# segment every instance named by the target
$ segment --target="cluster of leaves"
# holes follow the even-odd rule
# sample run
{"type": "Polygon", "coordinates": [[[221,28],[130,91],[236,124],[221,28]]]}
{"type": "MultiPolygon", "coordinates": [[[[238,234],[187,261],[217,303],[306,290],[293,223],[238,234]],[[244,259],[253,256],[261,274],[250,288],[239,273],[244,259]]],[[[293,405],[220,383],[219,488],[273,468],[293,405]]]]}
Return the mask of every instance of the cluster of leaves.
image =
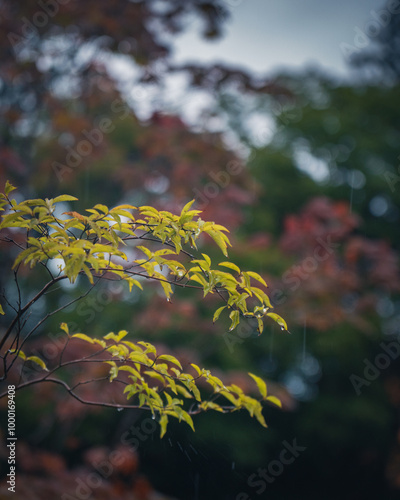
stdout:
{"type": "MultiPolygon", "coordinates": [[[[15,188],[8,182],[0,200],[0,208],[4,213],[0,226],[3,233],[18,228],[26,231],[26,247],[24,248],[8,235],[5,240],[15,243],[20,249],[13,266],[17,273],[21,265],[33,267],[40,264],[46,268],[52,278],[38,295],[25,306],[19,309],[0,343],[1,348],[11,338],[20,318],[49,287],[64,278],[73,283],[81,275],[86,276],[93,287],[98,279],[114,279],[127,281],[130,292],[134,286],[141,289],[143,279],[159,282],[169,302],[175,286],[196,288],[203,291],[204,295],[216,293],[226,303],[215,311],[214,322],[224,309],[230,310],[231,330],[237,327],[241,318],[256,320],[258,331],[262,333],[264,317],[270,317],[287,331],[286,323],[279,315],[272,313],[269,299],[264,290],[251,284],[253,279],[266,287],[266,283],[260,275],[251,271],[244,272],[235,264],[228,261],[220,262],[219,266],[229,269],[238,275],[212,268],[211,258],[203,252],[201,260],[184,248],[189,246],[197,251],[198,239],[204,234],[208,235],[228,258],[227,248],[230,244],[225,226],[201,220],[198,210],[191,210],[193,201],[186,204],[179,215],[145,206],[120,205],[111,209],[99,203],[85,215],[72,211],[64,212],[65,219],[56,216],[57,203],[75,201],[75,196],[63,195],[50,199],[36,199],[19,202],[9,196],[15,188]],[[128,259],[129,250],[144,252],[146,258],[128,259]],[[53,258],[60,261],[56,277],[48,264],[53,258]],[[163,249],[153,251],[148,246],[163,245],[163,249]],[[136,246],[139,241],[148,244],[136,246]],[[139,211],[136,218],[132,211],[139,211]]],[[[137,398],[136,407],[147,409],[160,419],[161,437],[165,434],[169,415],[184,421],[194,428],[191,415],[208,410],[223,412],[245,409],[265,427],[261,402],[247,395],[235,384],[227,386],[209,371],[194,364],[195,376],[184,372],[180,361],[171,355],[158,355],[155,347],[148,342],[123,340],[128,333],[124,329],[117,334],[110,333],[101,339],[93,338],[80,332],[71,336],[100,347],[94,355],[105,353],[112,356],[96,361],[111,365],[109,372],[110,383],[122,372],[128,372],[131,383],[127,383],[124,391],[128,399],[137,398]],[[208,382],[214,392],[210,399],[203,401],[197,383],[208,382]],[[231,404],[225,407],[215,401],[222,396],[231,404]],[[185,405],[185,400],[196,400],[189,409],[185,405]]],[[[50,370],[39,356],[27,356],[21,349],[28,337],[21,342],[19,330],[10,344],[6,346],[13,356],[35,363],[48,373],[43,380],[64,384],[47,376],[65,365],[60,358],[59,365],[50,370]]],[[[255,375],[249,374],[256,382],[262,399],[280,406],[280,402],[275,396],[268,396],[265,382],[255,375]]],[[[66,322],[60,328],[71,338],[66,322]]],[[[66,386],[68,391],[74,396],[72,389],[66,386]]]]}
{"type": "MultiPolygon", "coordinates": [[[[158,354],[155,346],[148,342],[142,341],[134,342],[124,339],[129,333],[125,330],[120,331],[116,334],[112,332],[99,339],[92,338],[82,333],[69,334],[68,326],[64,322],[60,328],[71,338],[75,338],[99,346],[99,350],[92,354],[91,358],[103,353],[108,353],[115,359],[107,359],[101,361],[110,365],[109,376],[110,383],[123,372],[127,372],[130,383],[125,382],[124,393],[129,401],[134,397],[139,407],[151,411],[154,417],[158,419],[161,427],[161,438],[165,434],[169,416],[175,417],[180,421],[184,421],[194,430],[193,421],[191,416],[202,411],[212,410],[225,413],[245,409],[266,428],[266,424],[262,412],[262,406],[260,401],[244,393],[242,389],[234,384],[226,386],[218,377],[212,375],[210,371],[191,363],[196,375],[185,373],[179,360],[174,356],[167,354],[158,354]],[[204,381],[211,386],[213,393],[211,398],[203,399],[198,384],[204,381]],[[220,405],[215,401],[223,396],[231,405],[220,405]],[[187,401],[191,403],[190,408],[184,409],[187,401]]],[[[263,400],[281,406],[279,399],[274,396],[268,396],[266,383],[259,377],[253,374],[249,373],[256,383],[263,400]]],[[[27,358],[20,351],[20,356],[38,363],[47,371],[47,367],[39,360],[27,358]]]]}
{"type": "Polygon", "coordinates": [[[252,278],[266,287],[266,283],[259,274],[251,271],[243,272],[232,262],[222,262],[218,265],[231,269],[238,274],[237,278],[230,273],[211,268],[211,260],[208,255],[202,253],[203,259],[197,259],[182,247],[188,244],[197,250],[196,241],[204,233],[211,237],[227,257],[227,248],[230,242],[225,233],[227,229],[219,224],[203,221],[198,215],[200,210],[190,210],[193,200],[184,206],[179,216],[147,206],[137,208],[130,205],[120,205],[111,209],[101,204],[86,210],[91,215],[82,215],[73,211],[64,213],[72,218],[62,219],[54,215],[57,203],[73,201],[77,198],[64,194],[53,199],[37,199],[18,202],[14,199],[9,199],[10,192],[16,188],[7,182],[5,193],[1,195],[0,205],[3,211],[5,205],[10,204],[10,211],[3,216],[0,228],[23,228],[28,231],[27,246],[15,259],[14,268],[22,263],[32,268],[39,263],[46,265],[50,259],[61,259],[59,278],[67,277],[72,284],[80,274],[85,274],[92,285],[95,277],[103,277],[108,274],[128,282],[130,291],[134,285],[142,289],[141,279],[145,278],[159,281],[168,300],[173,292],[172,286],[202,288],[205,297],[208,293],[218,293],[226,304],[215,311],[214,322],[218,319],[223,309],[230,309],[231,331],[238,325],[241,317],[257,319],[258,331],[262,333],[264,316],[270,317],[287,331],[287,326],[282,317],[271,312],[272,306],[265,291],[251,284],[252,278]],[[146,259],[135,259],[129,262],[127,254],[121,249],[131,241],[138,240],[159,243],[167,247],[153,252],[148,247],[141,245],[135,247],[145,253],[146,259]],[[188,265],[165,256],[179,256],[185,254],[190,260],[188,265]],[[249,299],[257,298],[257,304],[249,311],[249,299]],[[130,210],[139,210],[139,218],[135,218],[130,210]],[[117,259],[127,261],[128,265],[118,264],[117,259]],[[168,269],[168,273],[162,274],[164,268],[168,269]],[[189,283],[196,282],[200,287],[189,283]]]}

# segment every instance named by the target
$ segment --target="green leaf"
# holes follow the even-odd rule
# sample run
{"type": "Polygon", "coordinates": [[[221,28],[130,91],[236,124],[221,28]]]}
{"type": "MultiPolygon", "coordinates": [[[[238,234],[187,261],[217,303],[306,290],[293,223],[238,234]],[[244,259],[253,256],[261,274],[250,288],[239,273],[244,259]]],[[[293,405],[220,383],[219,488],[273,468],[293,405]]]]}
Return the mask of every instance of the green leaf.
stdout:
{"type": "Polygon", "coordinates": [[[191,207],[195,201],[195,199],[192,200],[185,205],[182,210],[182,214],[188,212],[191,207]]]}
{"type": "Polygon", "coordinates": [[[238,310],[232,310],[229,316],[232,321],[229,331],[232,331],[239,323],[240,314],[238,310]]]}
{"type": "MultiPolygon", "coordinates": [[[[170,301],[170,297],[172,292],[173,292],[170,283],[169,283],[163,279],[160,279],[160,283],[163,289],[168,301],[170,301]]],[[[156,274],[158,274],[157,272],[156,274]]],[[[161,274],[160,276],[162,276],[161,274]]]]}
{"type": "Polygon", "coordinates": [[[1,315],[5,315],[5,313],[2,306],[1,305],[0,303],[0,313],[1,315]]]}
{"type": "Polygon", "coordinates": [[[120,209],[128,209],[135,210],[138,208],[129,204],[121,204],[123,205],[119,205],[113,208],[112,211],[120,209]]]}
{"type": "Polygon", "coordinates": [[[148,212],[153,216],[159,216],[159,211],[154,208],[155,207],[147,206],[140,206],[139,209],[141,213],[148,212]]]}
{"type": "Polygon", "coordinates": [[[156,354],[156,350],[155,346],[150,343],[143,341],[138,341],[137,344],[139,344],[145,347],[146,350],[145,351],[146,353],[149,352],[156,354]]]}
{"type": "Polygon", "coordinates": [[[129,278],[127,279],[129,287],[129,292],[133,291],[132,290],[133,284],[142,290],[143,290],[143,288],[140,282],[132,278],[129,278]]]}
{"type": "Polygon", "coordinates": [[[227,306],[223,306],[219,308],[215,311],[213,318],[213,323],[215,323],[218,319],[221,313],[227,306]]]}
{"type": "Polygon", "coordinates": [[[183,369],[180,362],[174,356],[170,355],[165,355],[165,354],[157,357],[157,361],[162,360],[168,361],[175,364],[176,365],[182,370],[183,369]]]}
{"type": "Polygon", "coordinates": [[[5,187],[5,194],[8,196],[9,193],[16,189],[16,187],[14,187],[7,179],[5,187]]]}
{"type": "Polygon", "coordinates": [[[202,371],[201,370],[196,364],[192,363],[191,364],[191,365],[196,371],[199,376],[203,375],[202,374],[202,371]]]}
{"type": "Polygon", "coordinates": [[[269,396],[265,399],[268,401],[276,405],[281,408],[282,408],[282,404],[280,400],[275,396],[269,396]]]}
{"type": "Polygon", "coordinates": [[[59,196],[58,196],[52,200],[53,202],[53,203],[69,201],[76,201],[79,199],[75,197],[70,195],[61,195],[59,196]]]}
{"type": "Polygon", "coordinates": [[[128,358],[129,354],[129,349],[123,344],[120,344],[116,345],[112,345],[107,348],[107,351],[111,353],[113,357],[114,356],[118,356],[120,359],[124,359],[128,358]]]}
{"type": "Polygon", "coordinates": [[[211,261],[210,257],[206,254],[202,253],[202,255],[204,259],[208,265],[209,269],[211,265],[211,261]]]}
{"type": "Polygon", "coordinates": [[[218,392],[221,389],[219,388],[224,388],[224,384],[223,383],[218,377],[211,375],[209,375],[206,379],[207,382],[213,387],[214,391],[218,392]]]}
{"type": "Polygon", "coordinates": [[[201,402],[201,395],[199,390],[195,383],[196,382],[193,382],[189,384],[189,388],[193,394],[195,398],[198,402],[201,402]]]}
{"type": "MultiPolygon", "coordinates": [[[[132,366],[124,365],[119,368],[120,371],[126,371],[130,373],[135,377],[140,380],[142,377],[139,371],[138,371],[134,368],[132,366]]],[[[113,363],[115,362],[111,362],[109,363],[113,363]]]]}
{"type": "Polygon", "coordinates": [[[90,343],[93,344],[94,342],[94,340],[90,337],[84,334],[78,333],[73,335],[72,334],[72,338],[78,338],[85,341],[90,343]]]}
{"type": "Polygon", "coordinates": [[[285,321],[282,317],[275,313],[270,312],[270,313],[265,314],[275,321],[280,325],[282,330],[284,330],[288,331],[287,325],[285,321]]]}
{"type": "Polygon", "coordinates": [[[94,207],[94,209],[100,210],[106,214],[110,211],[109,210],[108,207],[102,204],[96,204],[94,207]]]}
{"type": "Polygon", "coordinates": [[[174,379],[172,378],[168,378],[167,381],[167,387],[170,387],[172,391],[176,396],[177,393],[177,386],[174,379]]]}
{"type": "Polygon", "coordinates": [[[26,361],[31,361],[39,365],[43,370],[48,371],[49,371],[46,366],[43,360],[36,356],[31,356],[26,358],[26,361]]]}
{"type": "Polygon", "coordinates": [[[209,401],[205,401],[201,403],[200,407],[205,410],[211,409],[215,411],[221,412],[225,411],[221,408],[221,406],[213,402],[209,401]]]}
{"type": "Polygon", "coordinates": [[[183,420],[190,426],[193,431],[195,430],[194,428],[193,421],[190,415],[184,410],[179,407],[175,407],[175,410],[178,416],[179,420],[183,420]]]}
{"type": "Polygon", "coordinates": [[[110,375],[110,382],[112,382],[118,375],[118,368],[115,363],[111,368],[109,373],[110,375]]]}
{"type": "Polygon", "coordinates": [[[103,348],[105,348],[107,344],[106,343],[104,340],[102,340],[94,338],[93,341],[99,345],[103,348]]]}
{"type": "Polygon", "coordinates": [[[239,274],[241,273],[241,271],[239,267],[235,264],[230,262],[222,262],[217,265],[222,266],[223,266],[231,269],[235,271],[239,274]]]}
{"type": "Polygon", "coordinates": [[[183,396],[188,399],[194,398],[193,397],[191,393],[184,387],[180,385],[176,385],[176,390],[183,396]]]}
{"type": "Polygon", "coordinates": [[[131,352],[129,355],[129,359],[133,361],[145,364],[150,364],[150,361],[147,355],[143,353],[135,352],[131,352]]]}
{"type": "Polygon", "coordinates": [[[127,335],[128,335],[128,332],[126,330],[122,330],[120,331],[119,331],[117,336],[117,340],[120,341],[127,335]]]}
{"type": "Polygon", "coordinates": [[[262,426],[266,428],[268,427],[262,414],[262,407],[260,406],[254,410],[254,415],[262,426]]]}
{"type": "Polygon", "coordinates": [[[140,250],[145,254],[148,259],[151,259],[153,257],[153,253],[146,247],[141,245],[139,245],[135,248],[140,250]]]}
{"type": "Polygon", "coordinates": [[[263,380],[259,377],[251,373],[248,373],[249,376],[253,378],[253,379],[256,383],[260,393],[264,400],[267,396],[267,387],[265,381],[263,380]]]}
{"type": "Polygon", "coordinates": [[[22,358],[24,360],[26,360],[26,356],[25,354],[21,349],[18,353],[18,356],[22,358]]]}
{"type": "Polygon", "coordinates": [[[167,430],[168,418],[166,414],[163,414],[160,419],[160,422],[159,422],[161,430],[160,437],[161,438],[163,438],[167,430]]]}
{"type": "Polygon", "coordinates": [[[185,422],[190,426],[194,433],[194,430],[195,432],[193,421],[190,415],[185,411],[182,412],[182,417],[185,422]]]}
{"type": "Polygon", "coordinates": [[[119,341],[119,339],[117,335],[113,332],[111,332],[102,337],[106,340],[113,340],[117,342],[119,341]]]}
{"type": "Polygon", "coordinates": [[[206,287],[208,284],[204,277],[202,275],[194,274],[189,277],[190,281],[194,281],[198,283],[203,287],[206,287]]]}
{"type": "Polygon", "coordinates": [[[250,271],[246,271],[246,272],[242,274],[246,274],[254,279],[255,279],[261,283],[266,287],[268,287],[267,283],[265,281],[258,273],[250,271]]]}
{"type": "Polygon", "coordinates": [[[60,324],[60,329],[64,331],[68,336],[69,332],[68,324],[64,322],[60,324]]]}
{"type": "Polygon", "coordinates": [[[216,231],[210,230],[208,230],[207,233],[215,242],[218,245],[225,257],[228,257],[227,249],[227,245],[222,236],[222,233],[216,231]]]}
{"type": "Polygon", "coordinates": [[[155,371],[150,371],[144,371],[143,373],[148,376],[157,380],[163,384],[164,386],[165,384],[165,378],[159,373],[155,371]]]}
{"type": "Polygon", "coordinates": [[[226,391],[221,391],[220,394],[221,394],[227,399],[235,406],[237,407],[240,406],[240,401],[233,395],[230,392],[226,391]]]}

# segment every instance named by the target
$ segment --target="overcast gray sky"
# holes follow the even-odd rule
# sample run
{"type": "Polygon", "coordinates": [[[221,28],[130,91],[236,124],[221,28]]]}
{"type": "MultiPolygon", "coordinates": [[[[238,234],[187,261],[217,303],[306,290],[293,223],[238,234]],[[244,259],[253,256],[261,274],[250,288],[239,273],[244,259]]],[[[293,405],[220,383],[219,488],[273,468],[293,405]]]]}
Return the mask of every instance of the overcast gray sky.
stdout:
{"type": "MultiPolygon", "coordinates": [[[[223,61],[249,68],[261,74],[277,70],[282,67],[301,67],[305,65],[318,64],[329,72],[344,76],[349,73],[341,46],[342,42],[355,47],[356,28],[365,33],[374,26],[380,28],[371,10],[388,12],[387,7],[391,1],[372,0],[226,0],[232,15],[225,28],[225,36],[220,40],[212,43],[200,40],[195,22],[189,25],[188,32],[180,37],[175,44],[176,58],[179,62],[186,61],[205,61],[210,62],[223,61]]],[[[371,36],[365,40],[370,43],[371,36]]]]}

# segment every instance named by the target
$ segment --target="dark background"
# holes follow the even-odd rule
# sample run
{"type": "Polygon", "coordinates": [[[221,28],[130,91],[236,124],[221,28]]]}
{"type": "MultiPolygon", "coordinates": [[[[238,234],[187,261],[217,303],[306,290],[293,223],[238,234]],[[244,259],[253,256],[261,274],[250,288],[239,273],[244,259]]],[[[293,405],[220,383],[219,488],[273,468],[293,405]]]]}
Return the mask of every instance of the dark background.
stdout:
{"type": "MultiPolygon", "coordinates": [[[[286,69],[260,76],[265,63],[261,59],[259,74],[231,62],[176,62],[172,47],[183,33],[195,34],[212,44],[225,34],[236,2],[188,0],[32,2],[3,0],[0,5],[0,185],[9,179],[24,197],[53,197],[64,192],[80,198],[72,209],[80,211],[96,203],[146,205],[176,211],[195,196],[204,218],[228,226],[234,246],[229,256],[242,267],[261,273],[269,284],[271,301],[288,323],[291,336],[270,323],[261,337],[244,330],[227,334],[229,324],[211,324],[214,301],[178,291],[171,305],[150,286],[139,296],[105,284],[91,300],[50,319],[32,341],[30,346],[51,363],[58,349],[58,325],[62,320],[93,337],[126,328],[132,337],[163,345],[187,361],[214,369],[224,380],[242,383],[250,370],[267,380],[270,392],[282,398],[283,410],[267,407],[264,412],[269,428],[263,429],[246,414],[203,414],[195,419],[196,432],[174,422],[162,441],[147,415],[139,411],[85,407],[70,399],[60,390],[39,385],[17,393],[18,474],[16,494],[10,494],[3,480],[0,498],[238,499],[255,498],[395,499],[400,497],[400,381],[397,348],[399,344],[399,162],[399,7],[389,2],[380,6],[381,18],[359,19],[365,38],[350,40],[345,57],[351,77],[344,79],[319,67],[286,69]],[[285,444],[295,442],[303,448],[293,462],[281,468],[275,464],[285,444]],[[249,483],[249,477],[271,467],[279,472],[272,482],[249,483]],[[103,464],[100,484],[94,478],[95,464],[103,464]],[[125,438],[132,426],[140,431],[138,439],[125,438]],[[120,463],[112,463],[112,451],[119,451],[120,463]],[[385,353],[390,342],[394,355],[385,353]]],[[[0,243],[2,287],[9,301],[16,297],[10,265],[15,255],[4,241],[0,243]]],[[[63,303],[66,296],[77,296],[86,283],[60,289],[34,310],[35,318],[63,303]]],[[[23,297],[30,298],[45,277],[37,271],[22,275],[23,297]]],[[[204,243],[204,251],[219,259],[218,251],[204,243]]],[[[6,471],[7,450],[1,449],[2,469],[6,471]]],[[[2,402],[2,430],[6,428],[5,400],[2,402]]],[[[282,28],[293,22],[288,16],[279,18],[282,28]]],[[[275,49],[267,40],[263,49],[267,55],[275,49]]]]}

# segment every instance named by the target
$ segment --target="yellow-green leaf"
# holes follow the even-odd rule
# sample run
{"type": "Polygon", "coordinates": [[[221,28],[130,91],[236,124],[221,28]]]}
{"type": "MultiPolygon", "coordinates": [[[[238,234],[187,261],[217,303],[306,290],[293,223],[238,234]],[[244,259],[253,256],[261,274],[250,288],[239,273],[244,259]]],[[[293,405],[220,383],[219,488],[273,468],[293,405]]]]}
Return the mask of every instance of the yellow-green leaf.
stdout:
{"type": "Polygon", "coordinates": [[[254,411],[254,415],[257,419],[260,424],[264,427],[267,428],[267,425],[264,418],[262,414],[262,407],[260,406],[258,407],[256,407],[254,411]]]}
{"type": "Polygon", "coordinates": [[[129,359],[140,363],[148,364],[150,361],[146,354],[142,353],[140,353],[136,351],[137,352],[131,352],[129,355],[129,359]]]}
{"type": "Polygon", "coordinates": [[[111,368],[109,373],[110,377],[110,382],[112,382],[118,375],[118,368],[116,364],[114,364],[111,368]]]}
{"type": "Polygon", "coordinates": [[[148,371],[144,371],[144,374],[159,381],[160,382],[164,385],[165,383],[165,378],[159,373],[155,371],[150,371],[150,370],[148,371]]]}
{"type": "Polygon", "coordinates": [[[128,332],[126,330],[122,330],[120,331],[119,331],[117,336],[117,340],[120,341],[127,335],[128,335],[128,332]]]}
{"type": "Polygon", "coordinates": [[[217,265],[222,266],[223,266],[231,269],[235,271],[239,274],[241,273],[241,271],[239,267],[235,264],[230,262],[222,262],[217,265]]]}
{"type": "Polygon", "coordinates": [[[200,407],[205,410],[211,409],[219,412],[223,412],[224,411],[221,407],[221,406],[213,402],[209,401],[205,401],[201,403],[200,407]]]}
{"type": "Polygon", "coordinates": [[[84,334],[78,333],[71,336],[74,338],[78,338],[82,340],[86,341],[92,344],[94,343],[94,340],[90,337],[84,334]]]}
{"type": "Polygon", "coordinates": [[[195,201],[195,199],[193,199],[184,206],[181,213],[183,214],[187,212],[191,207],[195,201]]]}
{"type": "Polygon", "coordinates": [[[255,279],[261,283],[266,287],[268,286],[264,279],[257,273],[255,272],[249,271],[245,271],[247,272],[242,274],[246,274],[254,279],[255,279]]]}
{"type": "Polygon", "coordinates": [[[7,180],[6,182],[5,189],[5,194],[7,195],[11,192],[17,188],[15,187],[7,180]]]}
{"type": "Polygon", "coordinates": [[[96,209],[100,210],[105,213],[108,213],[109,211],[108,207],[102,204],[96,204],[94,207],[94,209],[96,209]]]}
{"type": "Polygon", "coordinates": [[[183,396],[188,399],[194,398],[193,397],[191,393],[184,387],[180,385],[176,385],[176,390],[183,396]]]}
{"type": "Polygon", "coordinates": [[[162,360],[168,361],[173,363],[178,366],[181,370],[183,369],[180,362],[174,356],[170,355],[164,355],[166,354],[158,356],[157,361],[162,360]]]}
{"type": "Polygon", "coordinates": [[[238,310],[232,310],[229,316],[232,322],[230,327],[228,331],[232,331],[239,323],[240,314],[238,310]]]}
{"type": "Polygon", "coordinates": [[[43,370],[48,371],[49,371],[46,366],[43,360],[36,356],[31,356],[26,358],[26,361],[31,361],[39,365],[43,370]]]}
{"type": "Polygon", "coordinates": [[[184,420],[191,428],[194,432],[194,428],[193,421],[190,415],[185,411],[178,407],[176,407],[176,411],[179,417],[179,420],[184,420]]]}
{"type": "Polygon", "coordinates": [[[275,321],[280,325],[282,330],[284,330],[288,331],[287,325],[285,321],[282,317],[275,313],[270,312],[266,314],[268,316],[275,321]]]}
{"type": "Polygon", "coordinates": [[[149,352],[156,354],[156,350],[155,346],[148,342],[142,341],[138,341],[137,344],[139,344],[145,347],[146,350],[145,351],[146,353],[149,352]]]}
{"type": "Polygon", "coordinates": [[[262,319],[261,318],[257,318],[258,325],[258,329],[260,336],[262,333],[264,328],[264,324],[262,319]]]}
{"type": "Polygon", "coordinates": [[[225,257],[228,257],[227,248],[226,242],[224,240],[222,236],[222,233],[216,231],[210,230],[208,230],[207,233],[215,242],[218,245],[225,257]]]}
{"type": "Polygon", "coordinates": [[[265,399],[268,401],[276,405],[281,408],[282,408],[282,404],[280,400],[275,396],[269,396],[265,399]]]}
{"type": "Polygon", "coordinates": [[[227,306],[223,306],[219,308],[215,311],[213,318],[213,323],[215,323],[218,319],[221,313],[227,306]]]}
{"type": "Polygon", "coordinates": [[[135,210],[138,208],[129,204],[122,204],[117,206],[112,209],[114,212],[114,210],[123,209],[128,209],[135,210]]]}
{"type": "Polygon", "coordinates": [[[191,362],[191,366],[195,369],[199,376],[203,375],[202,374],[202,371],[201,370],[196,364],[192,363],[191,362]]]}
{"type": "Polygon", "coordinates": [[[139,379],[141,379],[141,374],[136,369],[131,366],[125,365],[124,365],[119,368],[120,371],[126,371],[130,373],[135,377],[139,379]]]}
{"type": "Polygon", "coordinates": [[[167,429],[168,419],[167,415],[165,414],[164,413],[161,417],[159,422],[161,430],[160,437],[162,439],[165,434],[167,429]]]}
{"type": "Polygon", "coordinates": [[[25,354],[21,349],[18,353],[18,356],[22,358],[24,360],[26,360],[26,356],[25,354]]]}
{"type": "Polygon", "coordinates": [[[249,376],[253,378],[253,379],[256,383],[260,393],[264,400],[267,396],[267,387],[265,381],[263,380],[259,377],[251,373],[248,373],[249,376]]]}
{"type": "Polygon", "coordinates": [[[64,322],[60,324],[60,329],[64,331],[68,336],[69,332],[69,328],[67,323],[64,322]]]}
{"type": "Polygon", "coordinates": [[[70,195],[61,195],[59,196],[58,196],[52,200],[53,202],[53,203],[69,201],[76,201],[79,199],[75,197],[70,195]]]}

